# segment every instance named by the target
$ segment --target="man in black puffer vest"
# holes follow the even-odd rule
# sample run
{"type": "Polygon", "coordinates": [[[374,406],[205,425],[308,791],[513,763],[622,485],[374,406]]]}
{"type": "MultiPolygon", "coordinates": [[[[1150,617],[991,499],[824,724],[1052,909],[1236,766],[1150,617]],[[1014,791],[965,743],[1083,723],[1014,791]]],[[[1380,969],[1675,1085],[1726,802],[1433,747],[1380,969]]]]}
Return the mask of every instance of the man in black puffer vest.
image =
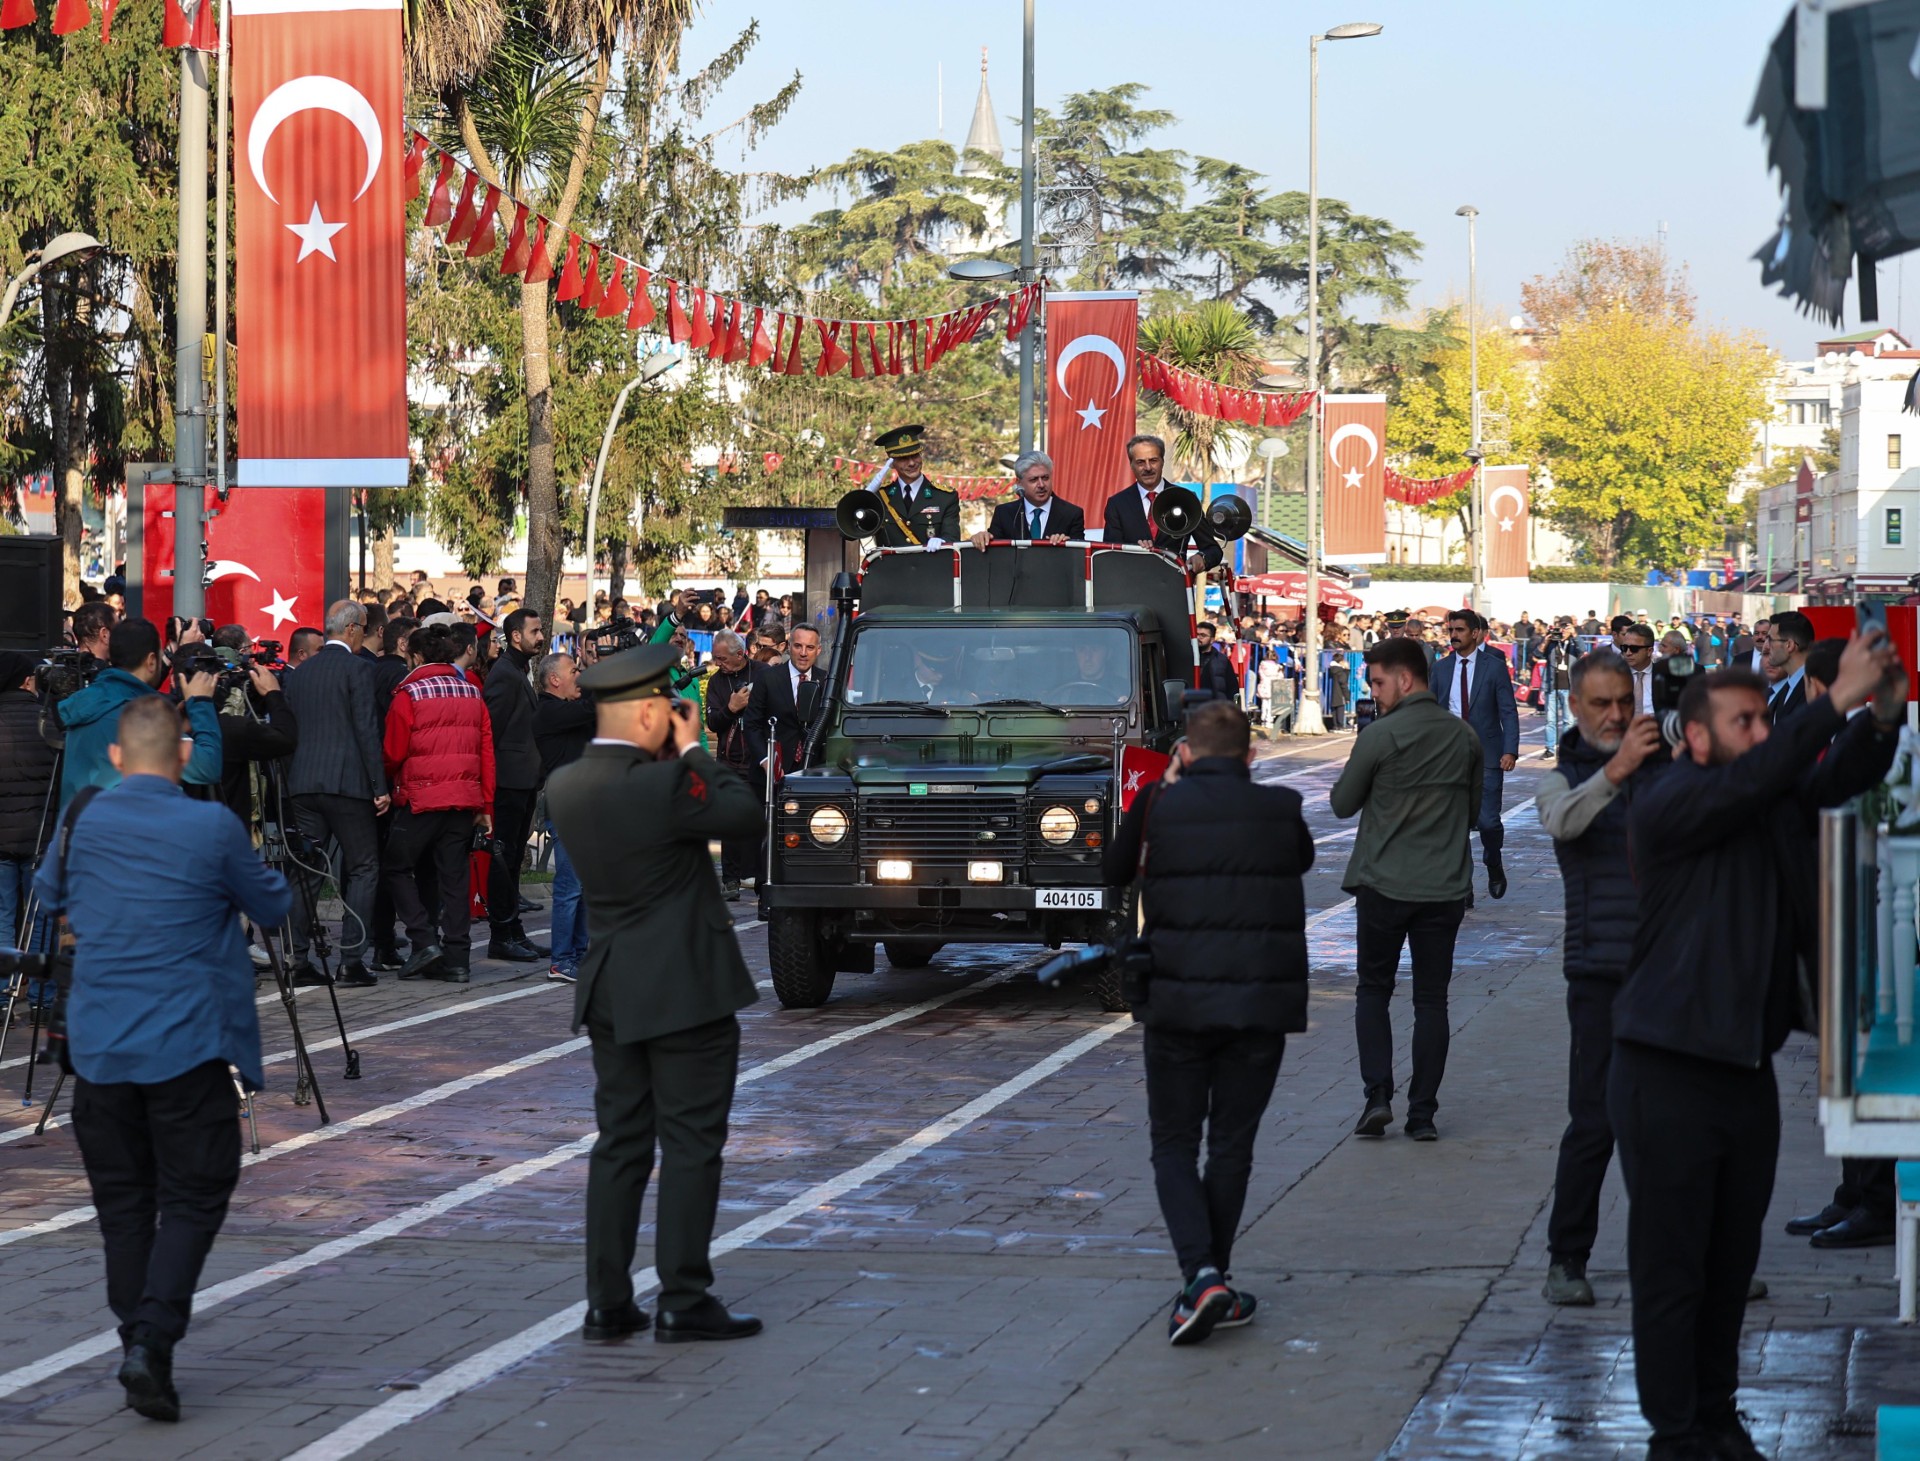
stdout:
{"type": "Polygon", "coordinates": [[[1614,650],[1599,650],[1579,660],[1571,670],[1570,704],[1576,727],[1560,739],[1558,767],[1543,778],[1535,798],[1542,825],[1551,837],[1563,877],[1565,906],[1563,954],[1570,1036],[1567,1127],[1561,1140],[1548,1234],[1550,1267],[1542,1295],[1553,1304],[1591,1306],[1595,1298],[1585,1270],[1597,1232],[1601,1190],[1615,1145],[1606,1110],[1607,1077],[1612,1051],[1612,1005],[1630,960],[1638,921],[1638,901],[1628,852],[1627,819],[1635,796],[1671,763],[1654,716],[1635,714],[1635,688],[1630,665],[1614,650]]]}
{"type": "Polygon", "coordinates": [[[1287,1033],[1306,1030],[1308,960],[1303,876],[1315,859],[1298,792],[1251,781],[1250,724],[1238,705],[1218,700],[1195,708],[1166,780],[1139,796],[1127,813],[1103,868],[1109,887],[1140,879],[1145,931],[1154,963],[1148,999],[1134,1012],[1143,1025],[1152,1158],[1157,1194],[1185,1281],[1169,1323],[1172,1344],[1195,1344],[1217,1327],[1245,1324],[1255,1312],[1255,1297],[1227,1285],[1231,1249],[1244,1205],[1254,1143],[1280,1067],[1287,1033]],[[1204,1177],[1197,1168],[1203,1128],[1209,1153],[1204,1177]]]}
{"type": "MultiPolygon", "coordinates": [[[[23,911],[31,898],[31,883],[43,836],[52,830],[48,822],[49,795],[57,754],[40,733],[40,704],[33,687],[34,660],[16,651],[0,651],[0,944],[28,947],[39,941],[21,927],[23,911]]],[[[51,802],[57,804],[57,787],[51,802]]]]}

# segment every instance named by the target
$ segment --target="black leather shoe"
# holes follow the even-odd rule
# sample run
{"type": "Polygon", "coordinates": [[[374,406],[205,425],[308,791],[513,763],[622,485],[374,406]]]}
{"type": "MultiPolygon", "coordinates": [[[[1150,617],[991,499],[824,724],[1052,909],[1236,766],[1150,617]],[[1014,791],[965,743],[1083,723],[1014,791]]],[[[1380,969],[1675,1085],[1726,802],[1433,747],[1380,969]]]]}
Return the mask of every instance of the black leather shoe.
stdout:
{"type": "Polygon", "coordinates": [[[1791,1236],[1811,1236],[1844,1220],[1853,1209],[1831,1202],[1817,1214],[1797,1216],[1789,1220],[1784,1230],[1791,1236]]]}
{"type": "Polygon", "coordinates": [[[759,1334],[764,1326],[756,1316],[730,1313],[721,1301],[709,1295],[692,1308],[680,1311],[659,1310],[654,1330],[655,1341],[666,1343],[734,1340],[759,1334]]]}
{"type": "Polygon", "coordinates": [[[461,953],[445,958],[425,974],[426,978],[445,982],[470,983],[470,973],[466,955],[461,953]]]}
{"type": "Polygon", "coordinates": [[[325,974],[310,964],[302,964],[290,971],[292,985],[297,988],[326,987],[332,982],[325,974]]]}
{"type": "Polygon", "coordinates": [[[1390,1102],[1369,1102],[1355,1128],[1355,1135],[1367,1137],[1381,1137],[1394,1120],[1390,1102]]]}
{"type": "Polygon", "coordinates": [[[541,911],[545,906],[521,894],[518,900],[518,911],[523,914],[525,913],[541,911]]]}
{"type": "Polygon", "coordinates": [[[404,959],[397,949],[389,948],[376,948],[370,966],[374,972],[395,972],[404,967],[404,959]]]}
{"type": "Polygon", "coordinates": [[[375,976],[362,965],[357,963],[345,965],[336,978],[336,984],[342,987],[361,988],[376,986],[378,982],[375,976]]]}
{"type": "Polygon", "coordinates": [[[143,1417],[168,1422],[177,1422],[180,1418],[179,1398],[171,1379],[171,1352],[163,1345],[151,1339],[139,1339],[128,1346],[117,1376],[126,1393],[127,1405],[143,1417]]]}
{"type": "Polygon", "coordinates": [[[398,976],[402,981],[420,978],[428,970],[443,958],[443,949],[436,943],[430,943],[414,950],[400,970],[398,976]]]}
{"type": "Polygon", "coordinates": [[[618,1342],[647,1329],[651,1322],[648,1314],[630,1300],[622,1309],[588,1309],[580,1335],[586,1342],[603,1343],[618,1342]]]}
{"type": "Polygon", "coordinates": [[[1895,1224],[1892,1216],[1875,1214],[1864,1207],[1857,1207],[1839,1222],[1813,1235],[1810,1240],[1811,1246],[1820,1249],[1838,1249],[1893,1245],[1895,1241],[1895,1224]]]}
{"type": "Polygon", "coordinates": [[[1497,859],[1487,862],[1488,888],[1490,896],[1496,900],[1503,899],[1508,890],[1508,881],[1502,862],[1497,859]]]}
{"type": "Polygon", "coordinates": [[[1404,1128],[1405,1135],[1413,1140],[1423,1142],[1432,1142],[1438,1139],[1437,1129],[1434,1122],[1409,1119],[1404,1128]]]}
{"type": "Polygon", "coordinates": [[[545,961],[551,952],[542,953],[534,946],[521,939],[489,941],[487,958],[516,963],[529,963],[545,961]]]}

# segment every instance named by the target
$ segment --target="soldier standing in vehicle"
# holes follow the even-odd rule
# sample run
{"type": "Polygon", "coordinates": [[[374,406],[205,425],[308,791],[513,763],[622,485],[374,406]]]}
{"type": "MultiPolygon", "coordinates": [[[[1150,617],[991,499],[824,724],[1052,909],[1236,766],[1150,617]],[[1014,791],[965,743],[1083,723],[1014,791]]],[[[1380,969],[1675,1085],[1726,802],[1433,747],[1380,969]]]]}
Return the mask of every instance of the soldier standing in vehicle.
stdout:
{"type": "Polygon", "coordinates": [[[960,540],[959,499],[957,493],[939,487],[923,475],[924,426],[910,425],[892,429],[875,439],[875,446],[887,452],[893,467],[893,480],[881,490],[882,507],[881,522],[875,539],[883,547],[938,547],[960,540]]]}

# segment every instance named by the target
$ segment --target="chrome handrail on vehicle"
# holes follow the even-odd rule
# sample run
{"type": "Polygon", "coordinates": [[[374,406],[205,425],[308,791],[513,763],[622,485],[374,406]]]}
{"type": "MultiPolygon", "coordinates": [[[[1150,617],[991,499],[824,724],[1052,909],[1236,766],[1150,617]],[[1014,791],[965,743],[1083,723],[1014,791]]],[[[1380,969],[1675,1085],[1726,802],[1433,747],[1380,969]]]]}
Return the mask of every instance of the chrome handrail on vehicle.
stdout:
{"type": "Polygon", "coordinates": [[[1860,948],[1855,923],[1860,908],[1856,892],[1858,813],[1852,804],[1819,811],[1818,933],[1819,1093],[1823,1099],[1848,1100],[1854,1095],[1854,1016],[1860,948]]]}

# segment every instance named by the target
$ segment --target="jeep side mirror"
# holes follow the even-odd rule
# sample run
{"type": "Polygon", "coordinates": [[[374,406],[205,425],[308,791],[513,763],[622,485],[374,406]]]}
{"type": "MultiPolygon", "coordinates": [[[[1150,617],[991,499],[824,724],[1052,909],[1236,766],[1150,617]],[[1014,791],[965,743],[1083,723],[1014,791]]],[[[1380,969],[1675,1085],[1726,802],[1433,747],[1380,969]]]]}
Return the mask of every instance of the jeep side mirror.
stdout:
{"type": "Polygon", "coordinates": [[[1185,713],[1184,695],[1192,688],[1180,679],[1169,678],[1162,681],[1163,700],[1168,718],[1172,722],[1177,724],[1183,721],[1185,713]]]}

